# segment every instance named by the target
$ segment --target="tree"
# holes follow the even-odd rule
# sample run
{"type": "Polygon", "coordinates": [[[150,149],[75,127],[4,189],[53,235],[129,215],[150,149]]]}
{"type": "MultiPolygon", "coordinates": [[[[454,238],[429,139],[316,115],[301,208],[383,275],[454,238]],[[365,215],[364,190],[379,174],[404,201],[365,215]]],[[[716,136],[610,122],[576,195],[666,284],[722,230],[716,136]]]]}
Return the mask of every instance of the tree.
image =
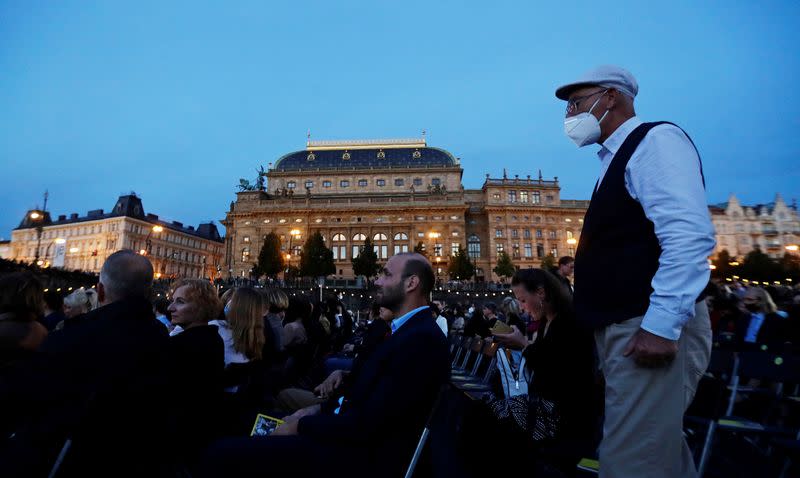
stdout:
{"type": "Polygon", "coordinates": [[[775,279],[782,281],[787,278],[792,280],[794,284],[800,281],[800,257],[787,251],[779,262],[780,265],[783,271],[783,277],[775,279]]]}
{"type": "Polygon", "coordinates": [[[333,253],[325,244],[321,234],[318,231],[309,237],[304,244],[301,253],[300,269],[299,270],[300,275],[306,277],[323,277],[335,273],[336,269],[333,259],[333,253]]]}
{"type": "Polygon", "coordinates": [[[760,248],[757,247],[745,256],[744,262],[741,267],[741,276],[746,279],[760,281],[769,281],[778,280],[782,274],[781,266],[766,254],[762,252],[760,248]]]}
{"type": "Polygon", "coordinates": [[[494,273],[501,277],[509,277],[513,276],[516,271],[511,259],[505,251],[499,253],[497,265],[493,270],[494,273]]]}
{"type": "Polygon", "coordinates": [[[380,271],[381,267],[378,263],[378,257],[373,247],[371,239],[367,237],[357,256],[352,257],[351,261],[352,263],[354,274],[364,276],[367,281],[367,285],[368,287],[370,278],[375,276],[380,271]]]}
{"type": "Polygon", "coordinates": [[[448,267],[448,273],[451,279],[462,280],[470,279],[475,274],[475,267],[472,263],[466,251],[463,247],[459,247],[458,252],[452,257],[448,267]]]}
{"type": "Polygon", "coordinates": [[[258,257],[258,261],[254,269],[254,273],[258,278],[262,275],[266,275],[273,278],[284,269],[285,263],[283,255],[280,249],[281,245],[279,236],[273,232],[269,232],[266,236],[258,257]]]}
{"type": "Polygon", "coordinates": [[[728,250],[724,249],[718,253],[716,258],[711,262],[715,267],[711,273],[712,277],[717,278],[725,278],[731,276],[732,267],[731,265],[732,259],[728,250]]]}
{"type": "Polygon", "coordinates": [[[541,269],[551,272],[556,268],[557,261],[556,261],[555,257],[552,253],[545,256],[541,261],[541,269]]]}
{"type": "Polygon", "coordinates": [[[414,248],[414,252],[422,255],[427,257],[427,254],[425,250],[425,246],[422,241],[419,241],[415,247],[414,248]]]}

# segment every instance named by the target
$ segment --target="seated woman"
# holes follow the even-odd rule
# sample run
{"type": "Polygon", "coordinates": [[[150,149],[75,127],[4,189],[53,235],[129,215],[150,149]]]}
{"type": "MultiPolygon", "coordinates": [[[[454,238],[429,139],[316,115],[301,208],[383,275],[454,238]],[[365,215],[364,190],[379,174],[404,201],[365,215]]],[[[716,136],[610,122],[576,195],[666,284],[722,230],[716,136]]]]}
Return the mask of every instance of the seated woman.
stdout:
{"type": "Polygon", "coordinates": [[[64,298],[64,310],[65,320],[61,323],[56,325],[56,329],[76,325],[82,322],[85,314],[97,308],[98,306],[97,293],[92,289],[78,288],[64,298]]]}
{"type": "Polygon", "coordinates": [[[252,360],[257,360],[261,359],[265,338],[263,317],[267,309],[262,295],[251,287],[241,287],[234,290],[225,304],[224,311],[224,319],[217,319],[209,321],[209,325],[216,325],[224,346],[224,362],[226,367],[235,363],[246,363],[252,360]]]}
{"type": "Polygon", "coordinates": [[[200,279],[183,279],[177,283],[172,294],[172,302],[168,309],[171,315],[173,323],[182,330],[169,338],[170,374],[174,395],[176,420],[181,435],[186,440],[179,440],[184,447],[180,452],[189,453],[196,451],[215,431],[215,427],[206,421],[215,414],[208,414],[208,407],[220,401],[223,392],[224,346],[216,327],[207,323],[219,317],[223,307],[215,289],[208,281],[200,279]]]}
{"type": "MultiPolygon", "coordinates": [[[[597,396],[599,390],[595,385],[595,345],[591,333],[579,327],[576,322],[570,298],[553,274],[540,269],[526,269],[517,272],[512,281],[512,289],[522,309],[530,314],[532,319],[539,322],[539,332],[531,344],[515,325],[512,333],[495,335],[495,340],[503,346],[523,348],[526,365],[522,378],[528,381],[528,394],[505,400],[489,398],[488,403],[495,416],[525,437],[517,444],[522,455],[511,453],[507,456],[525,456],[525,466],[533,468],[532,476],[560,477],[573,475],[580,458],[593,455],[602,401],[597,396]]],[[[509,464],[509,470],[517,469],[521,464],[515,460],[509,464]]]]}
{"type": "Polygon", "coordinates": [[[37,278],[28,272],[16,272],[0,278],[0,372],[5,364],[26,358],[37,350],[47,335],[47,330],[38,320],[43,317],[44,295],[42,285],[37,278]]]}

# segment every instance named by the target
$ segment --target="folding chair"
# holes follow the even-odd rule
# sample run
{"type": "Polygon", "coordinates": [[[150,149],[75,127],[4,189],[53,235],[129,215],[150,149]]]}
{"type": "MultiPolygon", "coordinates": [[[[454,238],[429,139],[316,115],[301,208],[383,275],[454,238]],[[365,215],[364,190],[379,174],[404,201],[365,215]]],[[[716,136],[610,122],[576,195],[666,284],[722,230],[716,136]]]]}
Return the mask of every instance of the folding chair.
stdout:
{"type": "Polygon", "coordinates": [[[459,367],[464,355],[468,353],[472,339],[468,337],[461,337],[459,340],[459,344],[457,348],[451,364],[451,369],[455,369],[459,367]]]}
{"type": "Polygon", "coordinates": [[[445,395],[449,389],[449,386],[443,385],[440,389],[436,399],[429,415],[410,463],[405,474],[405,478],[411,478],[413,475],[421,455],[428,440],[431,430],[435,415],[444,399],[445,395]]]}
{"type": "MultiPolygon", "coordinates": [[[[738,356],[730,386],[730,395],[725,414],[712,421],[709,427],[698,467],[698,475],[702,477],[710,459],[715,433],[726,432],[744,435],[760,435],[772,438],[794,434],[789,430],[771,425],[772,411],[781,398],[784,383],[797,383],[800,379],[800,358],[765,352],[741,352],[738,356]],[[742,392],[749,394],[758,393],[768,396],[770,404],[763,408],[767,411],[757,420],[738,417],[733,415],[737,397],[742,392]],[[741,386],[742,379],[758,379],[775,383],[775,389],[741,386]]],[[[768,449],[764,454],[770,454],[768,449]]]]}
{"type": "Polygon", "coordinates": [[[484,345],[483,339],[477,336],[476,338],[470,339],[469,346],[461,363],[456,366],[452,371],[456,373],[468,373],[467,371],[473,366],[484,345]]]}

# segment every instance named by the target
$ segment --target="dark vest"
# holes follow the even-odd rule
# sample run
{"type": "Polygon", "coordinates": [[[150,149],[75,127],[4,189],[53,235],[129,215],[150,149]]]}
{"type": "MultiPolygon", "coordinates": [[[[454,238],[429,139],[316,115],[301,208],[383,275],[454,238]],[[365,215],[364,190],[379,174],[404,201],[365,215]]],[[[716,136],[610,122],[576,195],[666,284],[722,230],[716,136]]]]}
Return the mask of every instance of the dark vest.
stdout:
{"type": "Polygon", "coordinates": [[[578,321],[592,329],[644,315],[649,306],[649,298],[653,291],[651,282],[658,268],[661,249],[652,223],[646,216],[640,203],[631,197],[625,186],[625,172],[628,162],[642,140],[652,128],[666,122],[642,123],[630,133],[613,158],[599,186],[594,191],[585,218],[575,259],[574,303],[578,321]]]}

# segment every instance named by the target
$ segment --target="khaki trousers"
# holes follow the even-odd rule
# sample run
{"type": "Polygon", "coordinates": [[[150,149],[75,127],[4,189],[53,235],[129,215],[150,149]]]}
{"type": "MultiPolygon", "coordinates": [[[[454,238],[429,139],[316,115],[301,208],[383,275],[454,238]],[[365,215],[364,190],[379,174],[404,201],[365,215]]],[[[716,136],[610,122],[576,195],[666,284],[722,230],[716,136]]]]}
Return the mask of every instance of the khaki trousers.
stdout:
{"type": "Polygon", "coordinates": [[[683,415],[693,398],[699,381],[708,366],[711,349],[711,332],[708,310],[704,300],[695,305],[695,316],[685,325],[678,343],[678,352],[673,362],[664,368],[644,368],[637,366],[632,358],[622,356],[625,346],[640,326],[643,317],[634,318],[596,331],[595,336],[601,366],[605,376],[605,416],[602,441],[599,450],[600,478],[669,478],[697,476],[693,458],[682,434],[683,415]]]}

